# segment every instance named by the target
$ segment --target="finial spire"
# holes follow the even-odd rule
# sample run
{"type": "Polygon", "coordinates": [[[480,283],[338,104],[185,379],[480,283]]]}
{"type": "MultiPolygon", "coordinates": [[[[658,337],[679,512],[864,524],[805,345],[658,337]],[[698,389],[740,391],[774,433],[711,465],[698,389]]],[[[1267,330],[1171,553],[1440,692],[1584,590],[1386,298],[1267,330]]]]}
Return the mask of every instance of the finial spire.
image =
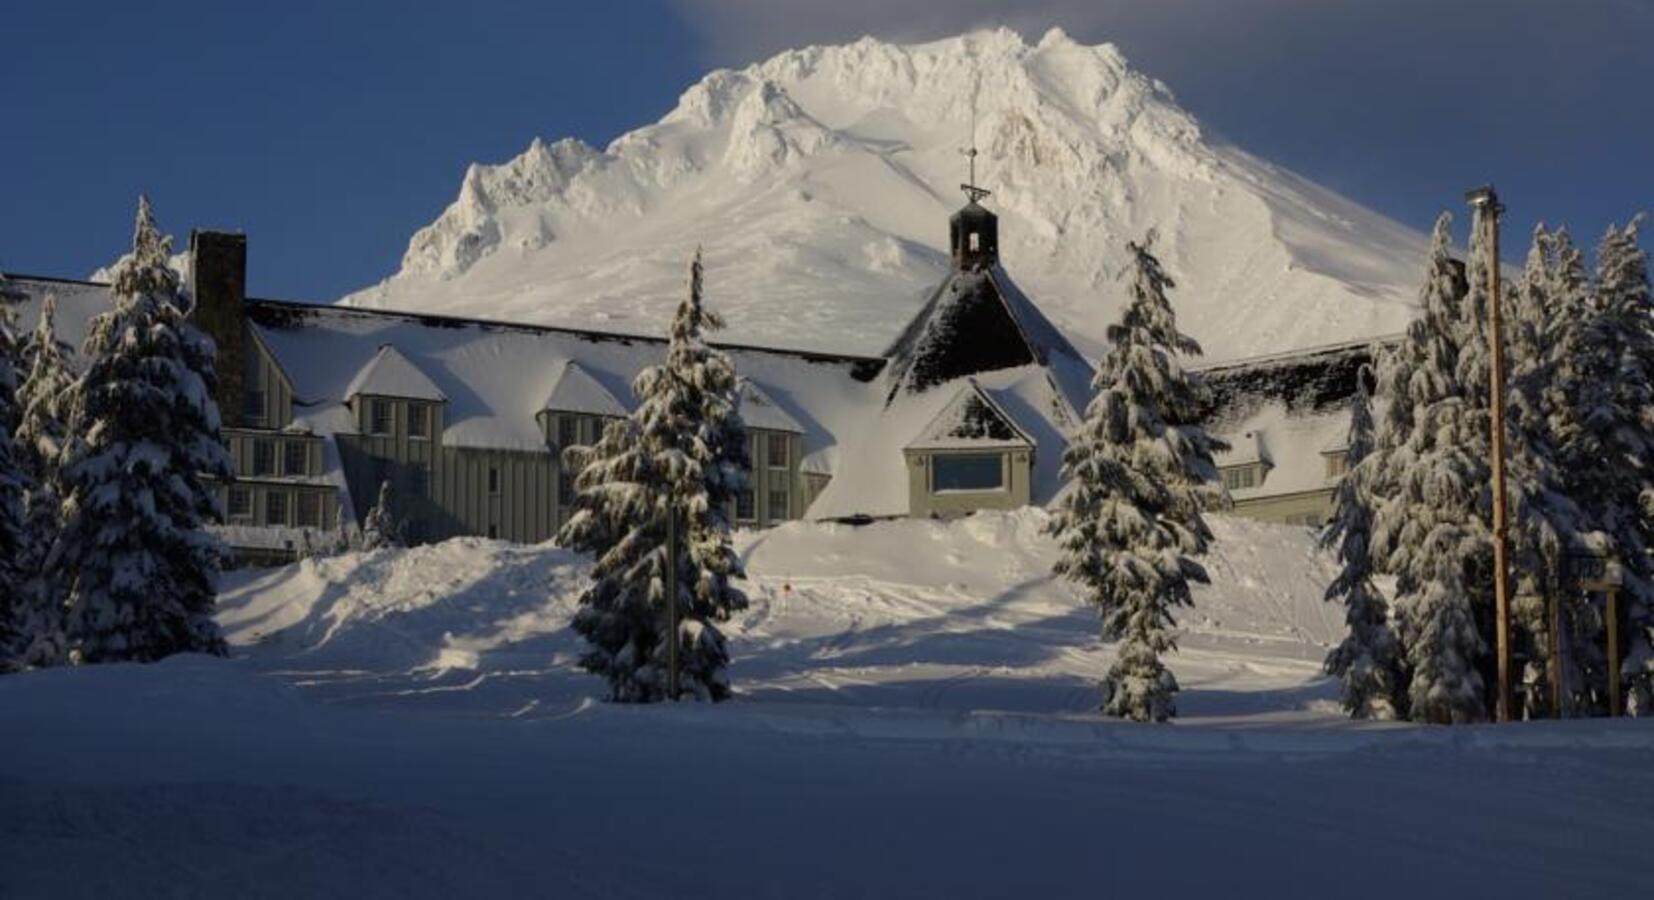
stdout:
{"type": "Polygon", "coordinates": [[[970,141],[968,149],[963,152],[968,158],[968,180],[960,186],[967,196],[970,202],[974,204],[984,197],[989,196],[991,192],[977,185],[976,172],[976,159],[978,152],[976,145],[977,115],[977,101],[980,90],[980,75],[978,75],[973,90],[971,105],[970,141]]]}

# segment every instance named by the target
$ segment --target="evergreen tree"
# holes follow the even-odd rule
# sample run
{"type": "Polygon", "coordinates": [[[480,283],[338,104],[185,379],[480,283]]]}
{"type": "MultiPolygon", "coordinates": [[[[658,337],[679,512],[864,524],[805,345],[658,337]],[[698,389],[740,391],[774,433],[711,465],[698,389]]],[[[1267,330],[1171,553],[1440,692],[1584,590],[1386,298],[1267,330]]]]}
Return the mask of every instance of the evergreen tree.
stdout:
{"type": "Polygon", "coordinates": [[[226,652],[212,617],[216,577],[225,555],[221,544],[202,527],[219,514],[209,478],[229,478],[232,469],[219,432],[219,414],[214,402],[214,348],[210,340],[186,321],[177,275],[168,266],[169,243],[158,231],[147,199],[140,199],[132,255],[116,267],[112,285],[114,308],[92,319],[84,350],[87,369],[71,386],[65,402],[69,438],[61,454],[62,527],[44,565],[54,573],[64,612],[66,658],[75,664],[122,660],[153,661],[177,652],[226,652]]]}
{"type": "Polygon", "coordinates": [[[1481,325],[1474,321],[1480,309],[1449,249],[1451,217],[1445,213],[1436,221],[1421,299],[1422,315],[1411,323],[1401,346],[1387,356],[1378,382],[1388,409],[1374,465],[1383,494],[1374,512],[1373,539],[1377,567],[1396,577],[1397,606],[1410,674],[1408,709],[1415,720],[1439,723],[1477,721],[1485,716],[1483,665],[1488,654],[1482,625],[1491,606],[1491,534],[1486,518],[1489,430],[1485,409],[1470,398],[1464,379],[1487,384],[1474,361],[1481,325]]]}
{"type": "Polygon", "coordinates": [[[63,423],[63,402],[74,379],[69,372],[69,346],[56,335],[56,313],[59,298],[48,293],[40,308],[40,320],[23,340],[21,355],[25,377],[17,395],[18,406],[24,411],[17,432],[18,447],[30,479],[26,515],[32,545],[26,561],[32,572],[38,568],[58,531],[61,497],[58,488],[58,458],[63,450],[65,427],[63,423]]]}
{"type": "Polygon", "coordinates": [[[1373,511],[1366,483],[1374,441],[1374,428],[1364,371],[1351,403],[1351,419],[1346,442],[1347,471],[1335,492],[1333,520],[1321,537],[1323,547],[1335,546],[1343,569],[1328,587],[1325,599],[1344,604],[1349,631],[1344,640],[1327,655],[1324,667],[1328,674],[1341,680],[1343,708],[1354,718],[1391,720],[1404,715],[1406,708],[1406,675],[1403,651],[1391,627],[1388,603],[1372,582],[1371,534],[1373,511]]]}
{"type": "Polygon", "coordinates": [[[1119,642],[1118,658],[1106,677],[1104,711],[1111,716],[1162,722],[1175,714],[1176,680],[1160,658],[1175,649],[1173,609],[1191,604],[1190,583],[1208,583],[1208,575],[1196,558],[1206,552],[1213,538],[1201,514],[1208,504],[1223,499],[1211,453],[1225,447],[1201,428],[1206,394],[1197,378],[1184,371],[1177,356],[1200,354],[1198,343],[1178,331],[1167,291],[1176,286],[1150,251],[1153,234],[1143,244],[1129,243],[1134,263],[1130,298],[1119,323],[1108,328],[1109,349],[1100,361],[1084,421],[1064,454],[1062,475],[1070,484],[1050,524],[1062,551],[1053,571],[1083,587],[1087,600],[1101,611],[1103,638],[1119,642]]]}
{"type": "Polygon", "coordinates": [[[613,701],[650,703],[668,696],[668,640],[677,640],[681,689],[704,701],[729,697],[727,646],[716,625],[746,606],[746,597],[732,582],[745,576],[730,539],[727,509],[744,482],[747,463],[745,429],[739,415],[736,373],[728,356],[704,343],[703,330],[721,327],[721,321],[703,307],[700,253],[691,263],[688,294],[675,315],[665,364],[642,371],[632,385],[640,404],[628,419],[609,424],[596,446],[569,451],[566,463],[577,467],[578,508],[558,537],[563,544],[595,555],[592,582],[583,593],[573,626],[590,644],[581,665],[607,679],[613,701]],[[676,533],[677,596],[668,597],[669,533],[676,533]],[[669,635],[670,602],[676,604],[679,630],[669,635]],[[671,516],[677,516],[678,528],[668,529],[671,516]]]}
{"type": "Polygon", "coordinates": [[[1609,552],[1623,568],[1627,634],[1621,668],[1624,708],[1633,715],[1654,715],[1654,576],[1654,533],[1654,370],[1654,293],[1650,286],[1648,255],[1638,245],[1639,217],[1623,228],[1610,227],[1598,248],[1596,273],[1597,315],[1586,334],[1606,397],[1589,407],[1580,438],[1584,455],[1594,451],[1596,464],[1576,496],[1589,497],[1597,525],[1609,538],[1609,552]]]}
{"type": "Polygon", "coordinates": [[[25,461],[12,438],[21,415],[17,400],[17,374],[18,348],[12,327],[13,315],[9,306],[0,300],[0,671],[5,671],[19,652],[27,606],[25,595],[27,570],[24,564],[29,544],[24,517],[23,501],[30,482],[25,461]]]}
{"type": "Polygon", "coordinates": [[[404,545],[401,523],[394,513],[394,500],[391,482],[387,479],[381,481],[375,504],[369,510],[363,522],[360,540],[360,549],[367,551],[404,545]]]}

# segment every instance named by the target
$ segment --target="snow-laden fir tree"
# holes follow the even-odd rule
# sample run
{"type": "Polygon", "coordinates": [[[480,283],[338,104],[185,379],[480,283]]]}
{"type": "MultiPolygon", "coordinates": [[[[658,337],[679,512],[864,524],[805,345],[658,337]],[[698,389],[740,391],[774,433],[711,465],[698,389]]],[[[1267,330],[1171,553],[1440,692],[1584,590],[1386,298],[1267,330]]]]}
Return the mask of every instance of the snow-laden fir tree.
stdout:
{"type": "Polygon", "coordinates": [[[158,232],[147,198],[140,201],[131,256],[116,266],[111,284],[114,308],[93,318],[83,350],[87,368],[72,385],[65,400],[68,440],[61,455],[62,527],[46,561],[64,610],[65,657],[71,662],[152,661],[177,652],[224,653],[225,646],[212,619],[217,574],[226,555],[220,543],[202,527],[220,514],[209,478],[229,478],[231,469],[214,400],[214,344],[187,320],[177,275],[168,265],[169,241],[158,232]]]}
{"type": "Polygon", "coordinates": [[[1342,682],[1342,707],[1354,718],[1391,720],[1405,715],[1407,685],[1404,654],[1390,623],[1389,604],[1374,584],[1371,552],[1372,500],[1366,485],[1374,439],[1374,427],[1364,371],[1351,402],[1351,417],[1346,443],[1347,471],[1335,491],[1333,519],[1320,537],[1323,547],[1335,547],[1342,568],[1325,593],[1326,600],[1344,605],[1348,635],[1326,657],[1324,671],[1342,682]]]}
{"type": "Polygon", "coordinates": [[[1606,379],[1607,397],[1588,407],[1581,437],[1584,453],[1595,453],[1597,463],[1587,484],[1579,487],[1582,506],[1588,496],[1596,524],[1609,537],[1611,553],[1623,566],[1627,641],[1621,668],[1624,709],[1632,715],[1654,715],[1654,570],[1654,458],[1654,293],[1650,286],[1648,255],[1638,244],[1641,216],[1624,227],[1610,227],[1598,247],[1594,286],[1597,297],[1596,315],[1587,335],[1598,376],[1606,379]]]}
{"type": "Polygon", "coordinates": [[[680,689],[702,700],[722,700],[730,695],[727,646],[716,625],[746,606],[746,597],[732,581],[745,576],[730,539],[728,508],[744,483],[747,464],[745,428],[739,414],[736,372],[727,355],[706,345],[702,332],[722,325],[703,305],[701,260],[698,251],[690,267],[688,294],[674,316],[665,364],[644,370],[632,383],[638,406],[628,419],[608,425],[596,446],[570,451],[567,462],[577,466],[578,508],[558,536],[563,544],[595,555],[592,582],[582,594],[572,627],[590,644],[581,665],[607,679],[613,701],[651,703],[668,695],[669,602],[677,605],[680,689]],[[668,522],[677,515],[677,596],[668,597],[668,522]]]}
{"type": "Polygon", "coordinates": [[[26,600],[28,540],[24,516],[24,499],[30,483],[24,458],[12,438],[21,416],[17,396],[18,347],[13,329],[13,315],[9,306],[0,300],[0,671],[6,671],[20,650],[28,607],[26,600]]]}
{"type": "Polygon", "coordinates": [[[1202,510],[1224,499],[1211,454],[1225,446],[1203,430],[1204,391],[1197,378],[1184,370],[1177,357],[1201,353],[1195,340],[1179,332],[1167,292],[1175,285],[1150,250],[1153,234],[1141,244],[1128,244],[1134,263],[1129,299],[1120,322],[1108,328],[1109,349],[1100,361],[1093,384],[1094,397],[1063,458],[1062,475],[1070,484],[1050,522],[1061,552],[1053,571],[1079,585],[1101,613],[1103,638],[1118,642],[1118,658],[1105,678],[1105,713],[1141,721],[1164,721],[1175,714],[1176,679],[1161,658],[1175,649],[1173,609],[1191,604],[1191,584],[1209,582],[1199,559],[1213,540],[1202,510]]]}
{"type": "Polygon", "coordinates": [[[1484,513],[1489,480],[1487,416],[1468,400],[1460,377],[1462,341],[1475,336],[1479,327],[1466,321],[1473,308],[1463,270],[1449,253],[1451,216],[1442,214],[1434,229],[1421,298],[1421,315],[1411,323],[1399,347],[1387,354],[1378,380],[1387,412],[1377,443],[1374,482],[1381,489],[1372,526],[1376,567],[1396,577],[1396,606],[1410,674],[1408,709],[1413,720],[1442,723],[1476,721],[1486,716],[1485,682],[1481,670],[1488,652],[1477,610],[1490,607],[1491,535],[1484,513]]]}
{"type": "Polygon", "coordinates": [[[73,379],[68,362],[71,347],[57,336],[55,323],[56,297],[48,294],[43,300],[36,326],[20,344],[20,356],[24,377],[18,392],[19,407],[22,411],[16,435],[31,483],[27,506],[28,527],[36,546],[32,561],[36,566],[57,532],[60,501],[57,483],[57,468],[66,433],[63,405],[73,379]]]}
{"type": "Polygon", "coordinates": [[[381,480],[376,500],[364,518],[359,541],[360,549],[368,551],[392,547],[400,547],[404,545],[401,523],[394,510],[394,496],[390,480],[381,480]]]}

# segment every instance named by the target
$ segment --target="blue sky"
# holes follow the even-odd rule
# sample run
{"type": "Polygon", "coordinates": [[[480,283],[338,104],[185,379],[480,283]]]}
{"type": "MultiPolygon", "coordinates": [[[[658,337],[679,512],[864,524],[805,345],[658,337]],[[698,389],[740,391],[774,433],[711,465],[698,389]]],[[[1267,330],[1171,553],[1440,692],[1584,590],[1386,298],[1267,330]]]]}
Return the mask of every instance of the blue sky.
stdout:
{"type": "Polygon", "coordinates": [[[1592,239],[1608,224],[1654,205],[1654,0],[953,0],[627,0],[602,4],[489,0],[447,5],[298,0],[274,4],[207,2],[105,3],[60,0],[8,9],[0,73],[0,269],[78,277],[118,255],[127,239],[135,194],[149,191],[165,226],[184,240],[190,226],[239,227],[251,235],[250,287],[258,295],[327,301],[393,272],[409,236],[453,199],[466,163],[508,159],[536,137],[576,136],[599,145],[666,112],[682,90],[713,65],[740,65],[783,47],[874,35],[922,40],[980,25],[1007,24],[1035,37],[1053,23],[1086,41],[1113,40],[1139,68],[1164,80],[1209,128],[1257,153],[1421,229],[1470,184],[1494,179],[1511,207],[1511,227],[1525,232],[1540,216],[1592,239]]]}

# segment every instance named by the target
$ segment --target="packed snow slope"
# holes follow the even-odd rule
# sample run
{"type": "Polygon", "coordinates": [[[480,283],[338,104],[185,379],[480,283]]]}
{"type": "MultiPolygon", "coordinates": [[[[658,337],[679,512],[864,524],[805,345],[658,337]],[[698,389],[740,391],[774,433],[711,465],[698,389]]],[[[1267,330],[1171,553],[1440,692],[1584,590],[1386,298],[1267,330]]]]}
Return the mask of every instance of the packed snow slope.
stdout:
{"type": "Polygon", "coordinates": [[[1157,250],[1177,280],[1180,321],[1219,360],[1398,332],[1408,320],[1425,247],[1421,235],[1209,135],[1160,82],[1132,69],[1114,45],[1082,46],[1055,29],[1033,46],[1003,28],[908,47],[876,40],[790,51],[740,71],[716,70],[688,90],[661,121],[621,136],[602,151],[574,139],[535,143],[510,162],[469,167],[457,198],[436,221],[413,236],[397,274],[342,301],[352,304],[643,333],[661,332],[681,291],[685,264],[697,244],[706,247],[708,300],[732,322],[726,341],[875,354],[898,335],[947,266],[947,217],[959,207],[974,117],[979,182],[994,191],[987,204],[1001,216],[1002,257],[1009,271],[1083,351],[1094,355],[1122,302],[1125,242],[1158,231],[1157,250]]]}
{"type": "MultiPolygon", "coordinates": [[[[739,533],[737,544],[748,568],[750,608],[727,625],[739,698],[785,709],[807,706],[1089,715],[1099,704],[1097,684],[1112,660],[1112,649],[1099,642],[1096,616],[1067,584],[1050,576],[1056,546],[1044,533],[1048,514],[1031,508],[1009,513],[984,513],[951,523],[904,519],[861,527],[797,522],[767,531],[739,533]]],[[[582,644],[567,626],[589,565],[582,557],[549,545],[530,548],[476,538],[408,549],[348,555],[277,569],[237,573],[221,599],[220,619],[230,641],[261,667],[279,670],[322,698],[372,705],[435,707],[469,715],[557,716],[602,693],[603,684],[575,666],[582,644]]],[[[1215,585],[1197,590],[1197,606],[1183,615],[1182,649],[1174,666],[1185,688],[1180,707],[1186,719],[1336,720],[1335,691],[1319,674],[1320,661],[1343,627],[1341,611],[1320,599],[1331,567],[1305,530],[1215,516],[1218,549],[1208,561],[1215,585]]]]}
{"type": "Polygon", "coordinates": [[[237,657],[50,670],[0,678],[0,897],[714,898],[1182,896],[1367,898],[1640,896],[1646,892],[1647,835],[1654,826],[1654,722],[1603,721],[1444,729],[1354,726],[1337,716],[1315,662],[1338,633],[1338,614],[1318,599],[1331,568],[1305,531],[1214,517],[1213,587],[1198,591],[1175,657],[1185,718],[1167,727],[1101,719],[1094,681],[1110,660],[1091,613],[1050,576],[1044,513],[1031,510],[948,523],[903,520],[860,528],[796,524],[739,538],[752,573],[752,609],[730,624],[736,701],[626,708],[594,701],[602,685],[572,665],[579,646],[566,627],[586,561],[560,550],[467,539],[235,574],[220,613],[237,657]]]}

